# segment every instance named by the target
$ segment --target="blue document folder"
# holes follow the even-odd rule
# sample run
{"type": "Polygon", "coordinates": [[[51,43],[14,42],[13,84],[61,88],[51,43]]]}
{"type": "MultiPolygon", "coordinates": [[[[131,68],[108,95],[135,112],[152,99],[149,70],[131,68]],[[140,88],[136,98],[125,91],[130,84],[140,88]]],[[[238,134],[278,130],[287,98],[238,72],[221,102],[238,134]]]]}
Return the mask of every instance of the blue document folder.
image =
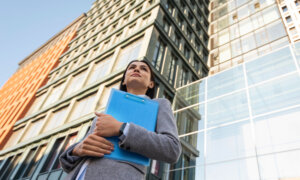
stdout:
{"type": "MultiPolygon", "coordinates": [[[[120,90],[112,89],[110,95],[106,108],[105,113],[113,116],[117,120],[121,122],[126,122],[135,124],[141,126],[150,131],[154,132],[155,131],[158,109],[159,105],[156,101],[139,96],[128,93],[120,90]]],[[[118,144],[119,140],[118,137],[109,137],[108,140],[114,144],[114,151],[110,154],[105,156],[105,157],[113,159],[131,162],[139,164],[146,166],[149,166],[150,162],[149,158],[143,156],[139,154],[127,151],[120,148],[118,144]]]]}

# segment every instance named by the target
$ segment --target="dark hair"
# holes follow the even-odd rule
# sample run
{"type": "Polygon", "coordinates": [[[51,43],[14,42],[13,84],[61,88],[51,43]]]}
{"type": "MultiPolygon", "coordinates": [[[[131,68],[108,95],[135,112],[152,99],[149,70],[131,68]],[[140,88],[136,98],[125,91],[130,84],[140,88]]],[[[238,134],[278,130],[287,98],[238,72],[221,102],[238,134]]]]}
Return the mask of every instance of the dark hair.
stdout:
{"type": "Polygon", "coordinates": [[[121,84],[123,83],[125,79],[125,75],[127,71],[127,70],[131,63],[136,62],[141,62],[146,63],[150,70],[150,80],[154,82],[154,84],[153,88],[148,88],[147,92],[146,90],[146,95],[150,97],[152,99],[154,98],[155,92],[155,80],[153,71],[151,67],[147,61],[145,60],[134,60],[130,62],[127,66],[122,78],[119,89],[123,91],[127,92],[127,88],[126,85],[121,84]]]}

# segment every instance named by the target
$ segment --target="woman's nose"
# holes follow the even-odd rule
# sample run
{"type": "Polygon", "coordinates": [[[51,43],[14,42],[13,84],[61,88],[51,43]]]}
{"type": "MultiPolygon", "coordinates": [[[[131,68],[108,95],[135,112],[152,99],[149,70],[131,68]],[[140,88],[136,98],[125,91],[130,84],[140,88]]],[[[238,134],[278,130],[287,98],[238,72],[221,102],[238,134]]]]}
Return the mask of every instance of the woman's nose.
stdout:
{"type": "Polygon", "coordinates": [[[139,70],[140,69],[136,68],[134,70],[135,73],[136,71],[139,72],[139,70]]]}

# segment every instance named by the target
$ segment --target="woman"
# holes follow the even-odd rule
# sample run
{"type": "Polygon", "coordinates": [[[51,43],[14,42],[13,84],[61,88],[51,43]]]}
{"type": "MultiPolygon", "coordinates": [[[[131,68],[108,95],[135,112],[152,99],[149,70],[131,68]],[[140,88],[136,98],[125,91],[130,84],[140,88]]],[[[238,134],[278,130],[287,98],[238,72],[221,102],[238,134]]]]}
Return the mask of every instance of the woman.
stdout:
{"type": "Polygon", "coordinates": [[[96,113],[97,118],[95,118],[89,131],[83,140],[69,147],[60,157],[61,166],[68,174],[66,179],[107,180],[140,180],[145,178],[146,170],[147,167],[133,163],[103,158],[104,154],[109,154],[114,149],[113,144],[105,139],[105,137],[118,136],[120,140],[119,147],[132,152],[138,153],[149,158],[170,163],[175,163],[179,158],[181,151],[181,146],[178,138],[177,129],[169,100],[163,98],[153,99],[155,86],[154,79],[154,75],[149,64],[145,61],[133,60],[127,67],[123,75],[120,86],[120,90],[155,100],[159,103],[159,108],[157,117],[156,132],[151,132],[140,126],[130,123],[122,123],[109,115],[101,113],[96,113]]]}

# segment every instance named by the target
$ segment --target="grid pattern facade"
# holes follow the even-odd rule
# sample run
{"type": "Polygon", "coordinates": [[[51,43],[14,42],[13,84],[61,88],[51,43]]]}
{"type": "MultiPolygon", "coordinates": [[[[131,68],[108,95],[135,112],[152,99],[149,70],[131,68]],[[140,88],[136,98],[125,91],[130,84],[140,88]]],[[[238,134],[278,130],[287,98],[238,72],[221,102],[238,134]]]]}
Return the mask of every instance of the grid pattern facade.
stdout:
{"type": "MultiPolygon", "coordinates": [[[[127,0],[119,0],[109,1],[103,0],[94,2],[91,9],[86,13],[86,20],[77,32],[77,36],[69,44],[69,49],[59,57],[60,64],[50,72],[49,81],[37,91],[35,100],[24,117],[13,126],[13,133],[5,147],[0,153],[0,172],[3,176],[18,179],[63,179],[65,175],[58,164],[58,155],[70,145],[82,139],[87,131],[94,116],[94,112],[104,110],[111,88],[118,88],[122,75],[128,62],[134,59],[146,59],[153,67],[157,86],[156,97],[165,97],[172,102],[175,94],[175,88],[197,80],[207,75],[208,71],[207,61],[208,57],[208,50],[207,46],[208,40],[208,0],[189,1],[127,0]]],[[[165,170],[169,167],[162,162],[152,161],[147,178],[154,179],[163,178],[165,170]]]]}
{"type": "Polygon", "coordinates": [[[193,151],[182,155],[183,162],[171,166],[169,173],[174,179],[220,180],[225,179],[235,180],[276,179],[300,179],[299,163],[300,151],[299,121],[300,113],[300,97],[299,93],[300,87],[300,43],[294,45],[289,45],[253,60],[246,62],[224,71],[181,88],[177,89],[175,114],[182,144],[192,145],[193,151]]]}
{"type": "Polygon", "coordinates": [[[67,49],[68,45],[71,40],[76,34],[76,30],[79,26],[81,22],[82,16],[75,21],[68,27],[51,39],[45,44],[20,63],[20,66],[16,73],[4,84],[0,91],[0,147],[4,147],[3,146],[12,133],[12,129],[16,121],[17,121],[23,117],[30,106],[35,97],[37,90],[46,83],[49,73],[53,68],[57,66],[60,55],[64,53],[67,49]]]}
{"type": "Polygon", "coordinates": [[[300,40],[300,1],[298,0],[290,1],[292,0],[278,0],[278,4],[280,8],[280,12],[283,18],[283,21],[287,29],[288,34],[292,42],[296,42],[300,40]]]}
{"type": "Polygon", "coordinates": [[[211,10],[210,19],[211,24],[209,32],[210,34],[210,52],[209,61],[211,69],[210,70],[210,75],[226,69],[237,64],[244,62],[283,46],[289,44],[289,39],[287,35],[286,29],[282,20],[278,6],[275,0],[260,0],[256,1],[240,0],[213,0],[210,5],[211,10]]]}

